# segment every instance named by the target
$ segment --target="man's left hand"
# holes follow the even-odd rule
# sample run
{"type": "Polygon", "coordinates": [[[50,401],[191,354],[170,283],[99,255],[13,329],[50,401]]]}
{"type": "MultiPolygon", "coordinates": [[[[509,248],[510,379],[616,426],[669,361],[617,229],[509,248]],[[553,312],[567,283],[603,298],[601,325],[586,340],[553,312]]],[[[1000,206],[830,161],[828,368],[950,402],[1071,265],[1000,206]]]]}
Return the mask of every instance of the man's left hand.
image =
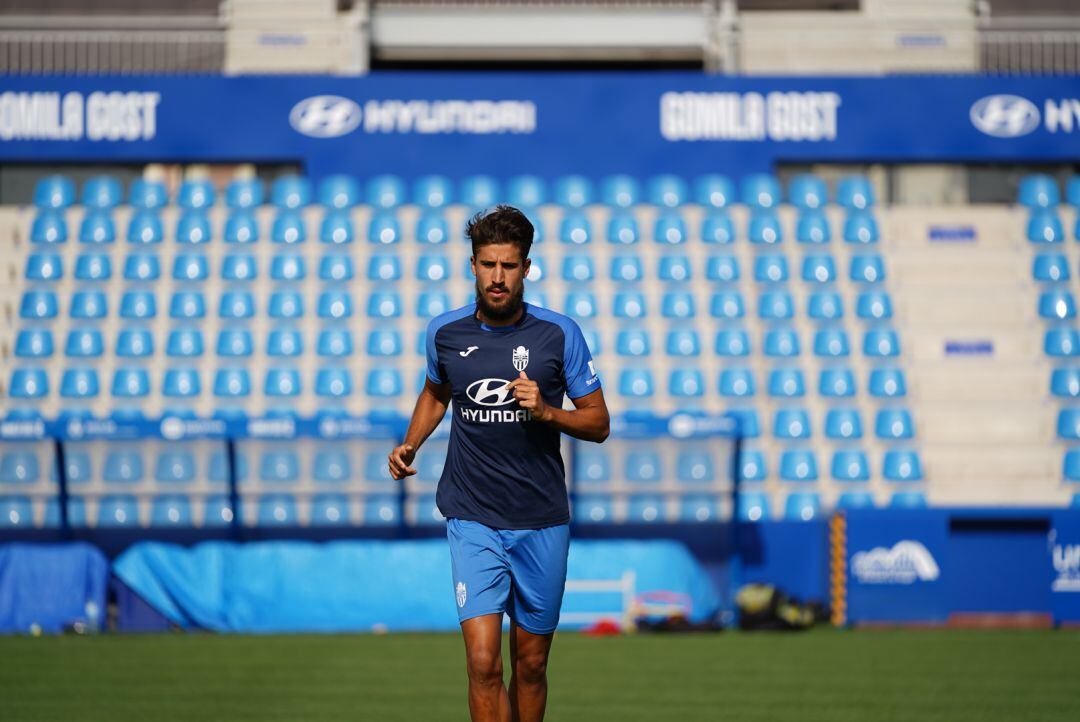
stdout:
{"type": "Polygon", "coordinates": [[[550,407],[546,404],[541,396],[536,382],[528,378],[525,372],[521,370],[519,378],[510,382],[509,387],[521,408],[529,410],[533,420],[546,421],[550,416],[550,407]]]}

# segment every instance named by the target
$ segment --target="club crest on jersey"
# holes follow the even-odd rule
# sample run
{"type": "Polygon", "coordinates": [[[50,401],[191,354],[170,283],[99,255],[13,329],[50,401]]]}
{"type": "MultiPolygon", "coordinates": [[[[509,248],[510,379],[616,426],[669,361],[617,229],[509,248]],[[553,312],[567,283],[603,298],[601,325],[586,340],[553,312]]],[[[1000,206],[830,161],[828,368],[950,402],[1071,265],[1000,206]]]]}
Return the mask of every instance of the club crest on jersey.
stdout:
{"type": "Polygon", "coordinates": [[[528,364],[529,360],[529,350],[523,346],[519,346],[515,348],[514,347],[512,356],[514,368],[519,372],[524,371],[528,364]]]}
{"type": "Polygon", "coordinates": [[[459,582],[456,586],[456,600],[459,608],[464,607],[467,596],[466,586],[464,582],[459,582]]]}

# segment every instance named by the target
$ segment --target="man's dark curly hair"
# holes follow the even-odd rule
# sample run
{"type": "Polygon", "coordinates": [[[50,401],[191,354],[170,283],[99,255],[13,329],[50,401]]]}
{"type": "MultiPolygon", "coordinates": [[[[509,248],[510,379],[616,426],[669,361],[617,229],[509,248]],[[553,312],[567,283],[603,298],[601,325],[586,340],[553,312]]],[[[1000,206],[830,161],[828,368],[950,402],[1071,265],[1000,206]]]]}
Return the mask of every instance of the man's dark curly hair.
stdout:
{"type": "Polygon", "coordinates": [[[516,245],[520,249],[522,262],[528,258],[534,236],[534,226],[520,209],[507,205],[497,205],[493,209],[476,213],[467,223],[465,231],[472,244],[472,252],[475,257],[478,248],[487,245],[509,243],[516,245]]]}

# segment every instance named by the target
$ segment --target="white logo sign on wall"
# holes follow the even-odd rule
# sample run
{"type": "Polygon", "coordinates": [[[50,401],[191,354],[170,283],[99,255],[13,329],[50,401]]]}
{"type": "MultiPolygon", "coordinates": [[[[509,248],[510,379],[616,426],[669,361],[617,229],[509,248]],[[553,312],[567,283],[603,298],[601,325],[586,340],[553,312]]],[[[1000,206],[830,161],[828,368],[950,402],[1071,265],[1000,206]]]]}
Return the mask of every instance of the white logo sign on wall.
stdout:
{"type": "Polygon", "coordinates": [[[660,134],[668,141],[802,141],[815,142],[836,140],[838,131],[838,110],[843,100],[836,92],[772,92],[765,94],[754,92],[672,92],[663,93],[660,98],[660,134]]]}
{"type": "Polygon", "coordinates": [[[331,138],[343,136],[358,129],[367,134],[441,134],[450,133],[484,135],[493,134],[532,134],[536,128],[537,108],[533,101],[501,100],[412,100],[386,99],[365,101],[362,107],[357,101],[334,95],[320,95],[303,99],[294,105],[289,116],[290,125],[298,132],[314,138],[331,138]]]}
{"type": "Polygon", "coordinates": [[[980,131],[988,135],[1001,138],[1011,138],[1023,136],[1031,133],[1040,125],[1040,112],[1033,102],[1020,96],[1004,94],[998,94],[981,98],[972,105],[969,113],[972,124],[980,131]]]}
{"type": "Polygon", "coordinates": [[[1080,544],[1056,544],[1053,548],[1052,555],[1055,578],[1052,584],[1052,592],[1080,592],[1080,544]]]}
{"type": "Polygon", "coordinates": [[[338,137],[349,133],[358,127],[362,118],[362,111],[357,103],[349,99],[332,95],[319,95],[302,100],[292,108],[289,118],[290,125],[300,133],[317,138],[327,138],[338,137]]]}
{"type": "Polygon", "coordinates": [[[852,575],[857,582],[864,584],[896,584],[909,585],[919,581],[930,582],[937,580],[940,575],[939,566],[927,548],[921,542],[910,540],[902,540],[891,548],[877,547],[868,551],[858,552],[852,556],[850,564],[852,575]]]}

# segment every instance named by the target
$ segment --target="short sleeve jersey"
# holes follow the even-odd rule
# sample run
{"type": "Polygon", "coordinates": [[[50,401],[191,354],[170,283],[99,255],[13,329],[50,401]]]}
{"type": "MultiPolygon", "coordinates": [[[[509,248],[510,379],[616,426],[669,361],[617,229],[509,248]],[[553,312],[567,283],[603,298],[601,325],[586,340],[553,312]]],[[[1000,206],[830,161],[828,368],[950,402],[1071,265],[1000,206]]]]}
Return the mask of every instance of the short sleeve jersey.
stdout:
{"type": "Polygon", "coordinates": [[[437,493],[437,504],[444,517],[476,521],[497,529],[535,529],[569,522],[564,466],[560,452],[560,432],[544,423],[531,421],[529,411],[520,408],[507,385],[523,371],[536,383],[546,404],[561,408],[564,393],[572,399],[582,397],[601,387],[581,330],[573,320],[561,314],[525,303],[523,316],[512,326],[490,327],[478,320],[474,303],[433,318],[426,335],[427,376],[435,384],[451,384],[452,420],[447,456],[437,493]]]}

